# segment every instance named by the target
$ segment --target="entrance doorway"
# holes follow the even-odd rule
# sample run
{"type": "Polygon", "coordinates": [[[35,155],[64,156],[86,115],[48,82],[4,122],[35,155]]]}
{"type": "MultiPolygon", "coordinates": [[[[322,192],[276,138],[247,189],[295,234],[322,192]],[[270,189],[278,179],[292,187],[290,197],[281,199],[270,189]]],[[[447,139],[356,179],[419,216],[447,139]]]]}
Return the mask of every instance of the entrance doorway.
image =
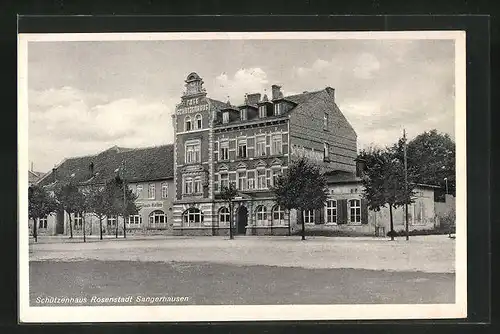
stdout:
{"type": "Polygon", "coordinates": [[[248,211],[246,207],[244,206],[240,206],[238,210],[237,219],[237,234],[246,234],[246,227],[248,219],[248,211]]]}
{"type": "Polygon", "coordinates": [[[64,234],[64,211],[62,210],[58,210],[56,214],[56,219],[55,234],[64,234]]]}

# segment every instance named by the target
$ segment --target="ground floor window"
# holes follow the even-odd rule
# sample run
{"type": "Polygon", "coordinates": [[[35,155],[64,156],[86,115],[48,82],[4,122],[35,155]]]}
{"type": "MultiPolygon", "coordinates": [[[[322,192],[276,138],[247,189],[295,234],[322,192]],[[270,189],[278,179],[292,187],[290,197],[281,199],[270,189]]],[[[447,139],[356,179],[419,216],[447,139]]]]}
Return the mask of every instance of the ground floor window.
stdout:
{"type": "Polygon", "coordinates": [[[326,223],[337,223],[337,202],[334,200],[328,200],[326,204],[326,223]]]}
{"type": "Polygon", "coordinates": [[[230,218],[230,213],[228,208],[226,207],[222,207],[219,211],[219,222],[222,224],[229,224],[230,218]]]}
{"type": "Polygon", "coordinates": [[[117,217],[115,216],[109,216],[111,217],[107,217],[107,226],[110,227],[115,227],[117,222],[117,217]]]}
{"type": "Polygon", "coordinates": [[[187,210],[186,210],[183,215],[183,221],[185,226],[195,225],[199,224],[203,222],[203,213],[197,208],[191,208],[187,210]]]}
{"type": "Polygon", "coordinates": [[[165,226],[167,220],[166,216],[164,212],[160,210],[156,210],[152,212],[151,212],[149,216],[149,227],[154,228],[166,227],[165,226]]]}
{"type": "Polygon", "coordinates": [[[315,220],[315,214],[314,210],[304,210],[304,217],[303,217],[305,225],[306,224],[313,224],[315,220]]]}
{"type": "Polygon", "coordinates": [[[42,217],[44,218],[39,218],[38,221],[38,228],[41,229],[46,229],[47,227],[47,217],[42,217]]]}
{"type": "Polygon", "coordinates": [[[265,206],[261,205],[256,208],[256,217],[257,225],[267,225],[267,209],[265,206]]]}
{"type": "Polygon", "coordinates": [[[82,227],[83,218],[81,214],[82,213],[75,213],[74,216],[74,225],[76,229],[81,229],[82,227]]]}
{"type": "Polygon", "coordinates": [[[127,226],[130,228],[140,227],[141,223],[142,223],[142,219],[140,215],[130,215],[127,220],[127,226]]]}
{"type": "Polygon", "coordinates": [[[350,210],[348,211],[350,212],[349,217],[350,215],[349,222],[352,223],[361,223],[361,204],[359,199],[352,199],[350,200],[349,201],[349,206],[350,210]]]}
{"type": "Polygon", "coordinates": [[[284,211],[282,207],[278,205],[276,205],[273,209],[272,213],[272,217],[273,225],[283,225],[285,224],[284,215],[284,211]]]}

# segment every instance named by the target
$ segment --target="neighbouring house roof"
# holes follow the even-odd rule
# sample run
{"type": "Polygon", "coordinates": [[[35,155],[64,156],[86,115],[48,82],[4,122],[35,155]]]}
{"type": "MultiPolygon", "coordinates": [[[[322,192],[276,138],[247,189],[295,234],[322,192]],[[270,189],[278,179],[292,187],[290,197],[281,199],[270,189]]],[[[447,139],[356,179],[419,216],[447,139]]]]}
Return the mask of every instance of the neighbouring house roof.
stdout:
{"type": "Polygon", "coordinates": [[[35,183],[43,177],[45,173],[28,170],[28,178],[29,184],[31,184],[35,183]]]}
{"type": "Polygon", "coordinates": [[[58,183],[73,181],[74,183],[82,185],[89,184],[101,184],[117,175],[121,170],[124,165],[124,173],[125,179],[129,182],[138,182],[173,178],[173,144],[143,148],[123,148],[114,146],[97,154],[79,157],[66,158],[60,165],[55,168],[55,177],[52,170],[38,183],[43,186],[52,186],[58,183]],[[91,164],[93,164],[93,174],[91,170],[91,164]]]}

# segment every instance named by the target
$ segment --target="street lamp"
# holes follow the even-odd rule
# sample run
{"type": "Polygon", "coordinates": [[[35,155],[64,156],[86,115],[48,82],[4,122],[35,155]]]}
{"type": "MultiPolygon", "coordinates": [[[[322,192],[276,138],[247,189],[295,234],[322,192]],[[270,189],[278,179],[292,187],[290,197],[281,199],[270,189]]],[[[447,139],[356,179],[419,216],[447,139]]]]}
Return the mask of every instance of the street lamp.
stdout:
{"type": "Polygon", "coordinates": [[[446,176],[444,179],[445,183],[446,195],[448,195],[448,179],[446,176]]]}

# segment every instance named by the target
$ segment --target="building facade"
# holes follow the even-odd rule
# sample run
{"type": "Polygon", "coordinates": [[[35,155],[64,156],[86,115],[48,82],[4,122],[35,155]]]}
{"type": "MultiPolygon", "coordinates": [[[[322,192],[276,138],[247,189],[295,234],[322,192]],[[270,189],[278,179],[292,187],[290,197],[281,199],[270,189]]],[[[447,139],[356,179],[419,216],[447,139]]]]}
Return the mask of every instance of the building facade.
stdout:
{"type": "MultiPolygon", "coordinates": [[[[172,234],[173,219],[172,214],[172,204],[174,195],[173,168],[172,162],[173,150],[173,145],[165,145],[156,147],[132,149],[113,147],[98,154],[81,157],[67,158],[37,183],[53,193],[57,185],[72,182],[82,189],[103,186],[105,181],[117,176],[124,178],[127,185],[137,197],[136,203],[140,209],[137,215],[126,217],[125,225],[128,234],[172,234]]],[[[38,233],[42,235],[70,235],[69,215],[61,210],[40,221],[38,225],[38,233]]],[[[100,225],[98,218],[91,214],[82,215],[71,213],[73,234],[83,234],[83,222],[85,219],[86,235],[99,234],[100,225]]],[[[117,226],[119,234],[123,235],[123,217],[119,216],[105,217],[102,223],[104,234],[115,234],[117,226]]]]}
{"type": "Polygon", "coordinates": [[[174,235],[227,235],[230,219],[228,206],[220,197],[221,188],[234,182],[240,194],[235,200],[234,220],[236,233],[248,235],[285,235],[290,233],[292,225],[296,220],[293,213],[275,205],[270,189],[277,177],[285,171],[294,159],[305,156],[315,161],[325,171],[340,171],[354,173],[356,169],[355,161],[357,154],[357,135],[335,103],[334,89],[328,87],[324,90],[283,97],[280,86],[272,85],[272,97],[258,93],[246,94],[244,103],[238,106],[208,98],[201,77],[195,73],[190,73],[185,82],[185,90],[173,116],[173,125],[175,137],[174,150],[175,198],[173,206],[174,216],[174,235]]]}

